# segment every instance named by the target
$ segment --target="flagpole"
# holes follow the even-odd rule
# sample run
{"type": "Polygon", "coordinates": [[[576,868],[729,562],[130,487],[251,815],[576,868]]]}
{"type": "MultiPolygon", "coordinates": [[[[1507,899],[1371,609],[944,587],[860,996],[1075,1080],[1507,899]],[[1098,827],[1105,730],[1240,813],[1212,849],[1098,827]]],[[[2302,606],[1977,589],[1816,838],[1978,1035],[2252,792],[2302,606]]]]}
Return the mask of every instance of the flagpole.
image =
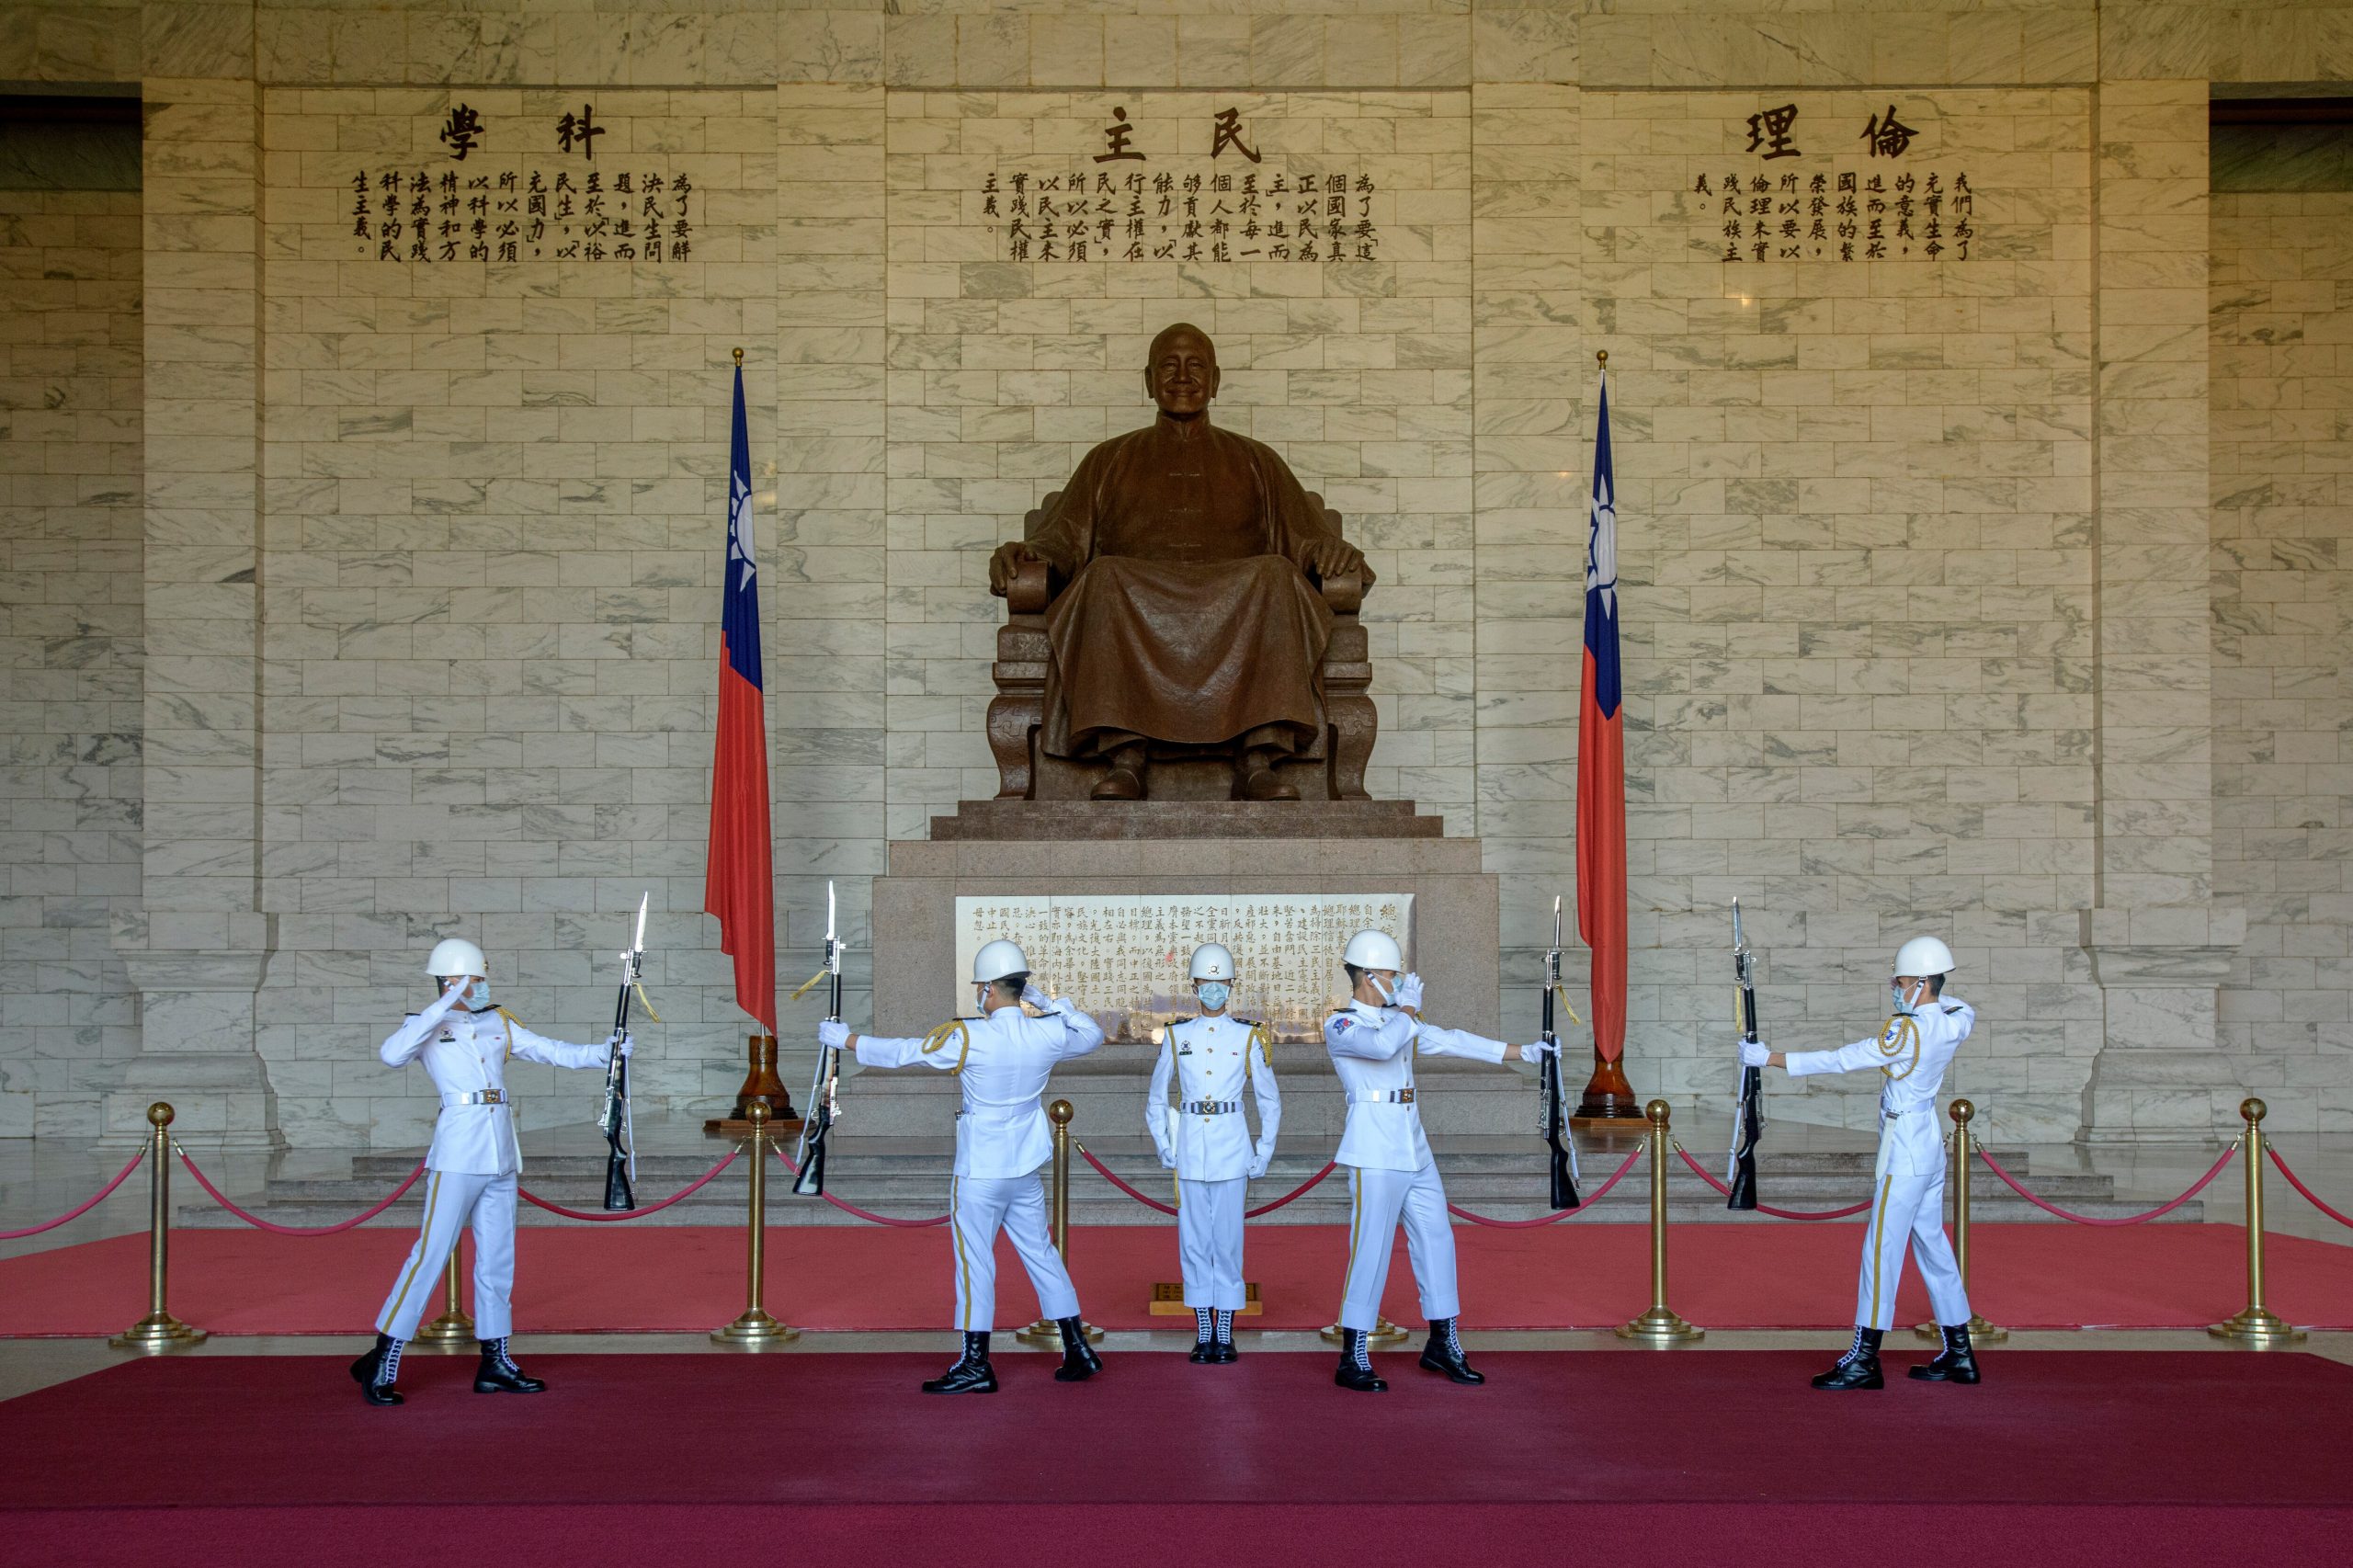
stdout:
{"type": "MultiPolygon", "coordinates": [[[[1604,733],[1594,709],[1596,693],[1589,688],[1594,661],[1587,659],[1587,689],[1581,691],[1577,865],[1581,880],[1591,879],[1579,889],[1579,929],[1593,955],[1592,1009],[1597,1021],[1592,1072],[1571,1122],[1579,1129],[1612,1131],[1643,1128],[1645,1122],[1622,1068],[1627,923],[1623,878],[1623,784],[1621,750],[1608,773],[1614,779],[1617,798],[1614,827],[1602,824],[1603,802],[1586,796],[1608,790],[1593,752],[1604,733]],[[1615,1057],[1603,1053],[1603,1027],[1612,1027],[1619,1037],[1615,1057]],[[1615,846],[1607,858],[1615,869],[1604,874],[1602,844],[1612,841],[1615,846]],[[1596,901],[1609,901],[1614,893],[1615,911],[1603,911],[1596,901]]],[[[1607,447],[1607,350],[1597,350],[1601,415],[1597,428],[1597,509],[1603,504],[1598,481],[1607,447]]],[[[1619,656],[1614,608],[1608,629],[1609,664],[1614,671],[1619,656]]],[[[1607,735],[1622,746],[1620,714],[1613,710],[1607,735]]],[[[1614,558],[1615,473],[1606,501],[1611,511],[1614,558]]],[[[1609,680],[1615,705],[1623,706],[1614,672],[1609,680]]],[[[1610,583],[1601,585],[1615,594],[1614,565],[1610,583]]]]}

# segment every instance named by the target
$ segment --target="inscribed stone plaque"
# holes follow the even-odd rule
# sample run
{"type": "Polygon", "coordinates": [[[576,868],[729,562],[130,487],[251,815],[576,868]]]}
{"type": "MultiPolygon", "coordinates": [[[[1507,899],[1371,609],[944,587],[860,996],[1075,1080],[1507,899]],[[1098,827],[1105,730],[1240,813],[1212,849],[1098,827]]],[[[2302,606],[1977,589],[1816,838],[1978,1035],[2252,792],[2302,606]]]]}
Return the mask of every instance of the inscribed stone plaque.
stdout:
{"type": "Polygon", "coordinates": [[[1370,927],[1395,936],[1410,966],[1414,960],[1414,895],[1403,892],[1329,895],[1211,894],[956,897],[957,973],[968,977],[981,945],[1000,937],[1018,943],[1031,959],[1039,983],[1071,997],[1115,1040],[1142,1041],[1172,1018],[1196,1014],[1188,971],[1192,950],[1203,942],[1221,942],[1233,951],[1237,971],[1231,1012],[1271,1025],[1281,1040],[1320,1040],[1323,1017],[1348,993],[1340,956],[1349,936],[1370,927]]]}

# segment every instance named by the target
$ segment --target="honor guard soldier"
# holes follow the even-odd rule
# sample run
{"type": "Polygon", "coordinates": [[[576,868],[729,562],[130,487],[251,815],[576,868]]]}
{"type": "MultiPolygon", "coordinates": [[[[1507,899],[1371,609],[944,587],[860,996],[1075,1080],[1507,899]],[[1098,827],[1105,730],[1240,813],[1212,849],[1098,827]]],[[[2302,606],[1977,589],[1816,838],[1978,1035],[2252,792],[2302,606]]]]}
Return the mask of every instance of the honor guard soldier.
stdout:
{"type": "Polygon", "coordinates": [[[853,1049],[861,1065],[884,1068],[924,1065],[960,1075],[961,1097],[949,1199],[951,1262],[961,1354],[942,1377],[923,1382],[924,1392],[995,1392],[998,1387],[989,1355],[995,1299],[995,1238],[1000,1228],[1010,1238],[1037,1293],[1041,1314],[1058,1324],[1064,1349],[1056,1381],[1081,1381],[1099,1371],[1102,1360],[1086,1342],[1078,1298],[1060,1254],[1052,1244],[1039,1168],[1051,1157],[1051,1131],[1040,1100],[1055,1063],[1094,1051],[1105,1040],[1101,1028],[1066,999],[1051,998],[1029,983],[1029,960],[1016,943],[995,939],[976,956],[972,980],[983,1017],[950,1020],[924,1038],[891,1039],[855,1035],[840,1021],[820,1024],[820,1041],[830,1050],[853,1049]]]}
{"type": "Polygon", "coordinates": [[[454,937],[435,946],[425,970],[442,988],[433,1004],[411,1017],[382,1043],[379,1056],[396,1069],[420,1058],[439,1096],[440,1108],[426,1164],[426,1182],[422,1228],[376,1320],[377,1344],[349,1369],[369,1405],[402,1404],[396,1384],[404,1346],[415,1335],[461,1229],[471,1221],[475,1240],[474,1312],[482,1358],[472,1385],[476,1392],[541,1392],[546,1383],[523,1374],[509,1354],[516,1205],[521,1159],[503,1067],[509,1057],[566,1068],[606,1068],[615,1050],[626,1059],[634,1047],[629,1035],[593,1045],[563,1043],[539,1036],[491,1004],[484,955],[476,943],[454,937]]]}
{"type": "Polygon", "coordinates": [[[1235,1361],[1233,1321],[1246,1301],[1242,1265],[1247,1182],[1265,1175],[1273,1154],[1282,1108],[1270,1060],[1271,1033],[1264,1026],[1227,1015],[1235,971],[1232,953],[1214,942],[1195,949],[1189,970],[1202,1014],[1169,1024],[1148,1090],[1144,1117],[1164,1167],[1176,1171],[1184,1301],[1196,1315],[1197,1343],[1188,1358],[1195,1363],[1222,1364],[1235,1361]],[[1261,1128],[1254,1148],[1243,1113],[1243,1087],[1246,1078],[1256,1098],[1261,1128]],[[1172,1128],[1169,1097],[1173,1081],[1177,1101],[1172,1128]]]}
{"type": "Polygon", "coordinates": [[[1388,1385],[1373,1372],[1369,1352],[1370,1334],[1376,1327],[1397,1226],[1402,1219],[1430,1337],[1418,1364],[1464,1385],[1485,1381],[1469,1365],[1459,1336],[1455,1256],[1445,1192],[1419,1118],[1413,1064],[1416,1053],[1457,1055],[1491,1062],[1540,1060],[1555,1049],[1548,1043],[1518,1046],[1427,1024],[1419,1017],[1423,986],[1417,975],[1404,973],[1399,944],[1383,932],[1369,930],[1356,934],[1345,947],[1344,963],[1353,992],[1351,1004],[1327,1017],[1324,1038],[1348,1099],[1337,1163],[1349,1168],[1351,1202],[1350,1255],[1340,1319],[1344,1346],[1335,1381],[1342,1388],[1380,1392],[1388,1385]]]}
{"type": "Polygon", "coordinates": [[[1891,1327],[1907,1242],[1916,1258],[1942,1336],[1942,1351],[1930,1362],[1909,1369],[1912,1379],[1968,1384],[1981,1381],[1970,1338],[1971,1305],[1942,1221],[1946,1165],[1938,1123],[1938,1095],[1949,1064],[1974,1026],[1973,1007],[1943,991],[1956,962],[1949,947],[1938,937],[1922,936],[1904,943],[1896,958],[1891,987],[1893,1010],[1881,1034],[1831,1051],[1781,1053],[1752,1042],[1741,1046],[1745,1066],[1783,1066],[1791,1075],[1877,1069],[1881,1073],[1880,1138],[1870,1215],[1865,1233],[1852,1345],[1829,1371],[1812,1379],[1813,1387],[1835,1390],[1882,1388],[1879,1352],[1883,1335],[1891,1327]]]}

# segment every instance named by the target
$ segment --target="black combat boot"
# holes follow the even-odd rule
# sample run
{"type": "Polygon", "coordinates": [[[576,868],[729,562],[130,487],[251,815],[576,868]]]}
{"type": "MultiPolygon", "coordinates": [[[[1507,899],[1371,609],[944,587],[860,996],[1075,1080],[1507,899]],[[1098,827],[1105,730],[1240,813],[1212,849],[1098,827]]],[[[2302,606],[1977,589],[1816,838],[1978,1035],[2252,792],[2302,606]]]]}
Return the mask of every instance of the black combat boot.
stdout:
{"type": "Polygon", "coordinates": [[[1188,1360],[1195,1364],[1206,1364],[1214,1360],[1213,1313],[1210,1308],[1194,1308],[1197,1325],[1197,1342],[1188,1355],[1188,1360]]]}
{"type": "Polygon", "coordinates": [[[1374,1373],[1370,1358],[1370,1335],[1368,1331],[1342,1328],[1343,1345],[1339,1364],[1335,1375],[1335,1381],[1338,1386],[1358,1392],[1386,1392],[1388,1384],[1374,1373]]]}
{"type": "Polygon", "coordinates": [[[1858,1326],[1850,1347],[1829,1370],[1810,1380],[1813,1388],[1837,1391],[1883,1388],[1883,1379],[1879,1355],[1883,1331],[1858,1326]]]}
{"type": "Polygon", "coordinates": [[[374,1346],[351,1364],[349,1370],[368,1403],[379,1406],[400,1405],[405,1401],[395,1386],[404,1342],[379,1333],[374,1346]]]}
{"type": "Polygon", "coordinates": [[[1102,1369],[1102,1359],[1087,1342],[1085,1326],[1081,1318],[1075,1315],[1055,1320],[1063,1339],[1063,1359],[1053,1374],[1057,1381],[1073,1382],[1086,1381],[1102,1369]]]}
{"type": "Polygon", "coordinates": [[[534,1393],[544,1392],[547,1386],[543,1381],[526,1376],[509,1355],[507,1337],[479,1340],[481,1359],[473,1383],[473,1391],[478,1393],[513,1392],[534,1393]]]}
{"type": "Polygon", "coordinates": [[[1457,1332],[1458,1318],[1434,1319],[1430,1324],[1430,1337],[1420,1356],[1419,1364],[1423,1369],[1444,1373],[1453,1382],[1464,1385],[1483,1384],[1484,1377],[1470,1366],[1457,1332]]]}
{"type": "Polygon", "coordinates": [[[1974,1358],[1969,1325],[1965,1323],[1959,1325],[1938,1324],[1944,1345],[1942,1351],[1927,1364],[1910,1367],[1908,1376],[1915,1380],[1972,1385],[1981,1382],[1981,1375],[1974,1358]]]}
{"type": "Polygon", "coordinates": [[[962,1335],[962,1346],[958,1359],[940,1378],[925,1381],[921,1386],[924,1392],[946,1394],[997,1392],[998,1386],[989,1355],[990,1334],[967,1332],[962,1335]]]}
{"type": "Polygon", "coordinates": [[[1227,1309],[1216,1309],[1213,1313],[1214,1337],[1210,1356],[1206,1358],[1212,1364],[1228,1364],[1238,1360],[1238,1354],[1233,1342],[1233,1330],[1234,1312],[1227,1309]]]}

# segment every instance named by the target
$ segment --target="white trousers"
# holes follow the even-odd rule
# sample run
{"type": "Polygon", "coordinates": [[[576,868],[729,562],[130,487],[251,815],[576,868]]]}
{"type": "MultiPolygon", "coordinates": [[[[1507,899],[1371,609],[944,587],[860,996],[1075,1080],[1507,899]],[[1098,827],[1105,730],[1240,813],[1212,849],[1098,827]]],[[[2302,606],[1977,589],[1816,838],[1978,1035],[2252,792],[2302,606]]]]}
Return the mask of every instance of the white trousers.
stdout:
{"type": "Polygon", "coordinates": [[[1080,1315],[1079,1301],[1061,1256],[1052,1245],[1040,1178],[1032,1175],[1011,1178],[956,1177],[951,1180],[949,1205],[957,1327],[964,1332],[985,1333],[994,1329],[996,1267],[995,1240],[1000,1228],[1009,1237],[1030,1279],[1043,1318],[1052,1320],[1080,1315]]]}
{"type": "Polygon", "coordinates": [[[1896,1297],[1907,1245],[1911,1245],[1938,1324],[1956,1326],[1970,1322],[1972,1313],[1954,1253],[1944,1231],[1943,1208],[1946,1177],[1942,1167],[1929,1175],[1881,1174],[1866,1229],[1854,1323],[1884,1331],[1893,1326],[1896,1297]]]}
{"type": "Polygon", "coordinates": [[[1177,1180],[1178,1229],[1185,1305],[1188,1308],[1223,1309],[1238,1312],[1246,1304],[1243,1266],[1246,1176],[1220,1181],[1177,1180]]]}
{"type": "Polygon", "coordinates": [[[1397,1225],[1402,1218],[1424,1318],[1433,1320],[1458,1316],[1455,1250],[1442,1183],[1434,1163],[1413,1172],[1350,1167],[1351,1217],[1349,1261],[1339,1323],[1343,1328],[1369,1331],[1377,1326],[1397,1225]]]}
{"type": "Polygon", "coordinates": [[[475,1242],[472,1312],[477,1338],[503,1338],[511,1334],[511,1293],[515,1271],[515,1233],[517,1177],[428,1170],[424,1215],[419,1236],[400,1270],[375,1324],[379,1332],[404,1341],[415,1337],[420,1320],[428,1312],[438,1315],[443,1270],[462,1229],[471,1221],[475,1242]]]}

